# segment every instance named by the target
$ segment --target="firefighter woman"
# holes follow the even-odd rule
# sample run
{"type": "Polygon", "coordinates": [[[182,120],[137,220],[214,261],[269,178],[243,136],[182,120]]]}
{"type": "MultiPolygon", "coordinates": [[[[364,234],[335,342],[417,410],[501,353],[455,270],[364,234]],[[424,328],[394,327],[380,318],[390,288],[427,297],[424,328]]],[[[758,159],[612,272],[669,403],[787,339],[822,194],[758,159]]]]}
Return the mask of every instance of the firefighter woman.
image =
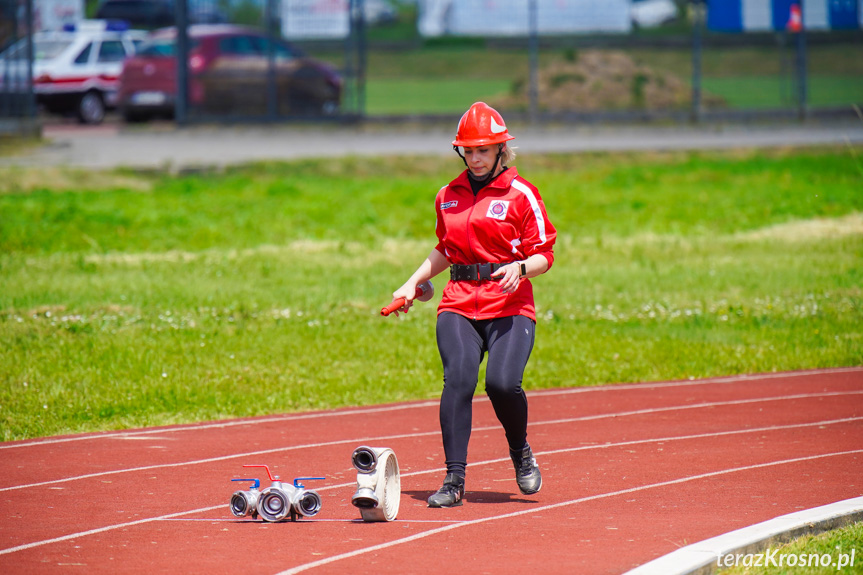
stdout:
{"type": "Polygon", "coordinates": [[[405,299],[404,312],[413,304],[417,285],[449,269],[450,277],[438,308],[436,336],[445,376],[440,403],[440,423],[447,470],[442,487],[427,500],[430,507],[450,507],[462,504],[472,421],[472,400],[477,383],[480,364],[487,353],[485,388],[505,433],[519,489],[525,495],[540,491],[542,476],[527,440],[528,402],[521,385],[525,367],[533,347],[535,331],[535,307],[530,279],[547,271],[552,265],[556,232],[548,218],[539,192],[510,165],[516,155],[508,144],[511,139],[501,114],[483,102],[476,102],[461,118],[453,146],[468,168],[438,192],[435,200],[437,245],[410,278],[392,296],[405,299]]]}

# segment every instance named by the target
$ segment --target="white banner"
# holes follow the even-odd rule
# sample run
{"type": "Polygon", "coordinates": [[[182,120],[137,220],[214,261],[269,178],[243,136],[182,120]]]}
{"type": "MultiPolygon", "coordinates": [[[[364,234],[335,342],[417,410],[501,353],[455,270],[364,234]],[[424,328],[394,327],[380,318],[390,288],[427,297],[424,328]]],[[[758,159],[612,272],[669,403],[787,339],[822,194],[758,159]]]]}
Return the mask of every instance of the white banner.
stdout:
{"type": "Polygon", "coordinates": [[[811,1],[802,3],[803,22],[806,28],[810,30],[815,29],[822,30],[831,28],[830,26],[827,2],[820,2],[811,1]]]}
{"type": "Polygon", "coordinates": [[[349,0],[282,0],[281,5],[282,35],[289,39],[323,39],[344,38],[348,36],[350,30],[349,13],[349,0]]]}
{"type": "MultiPolygon", "coordinates": [[[[420,0],[418,28],[421,35],[429,37],[448,35],[464,35],[485,37],[494,36],[525,36],[529,34],[529,3],[525,0],[420,0]]],[[[594,32],[606,32],[625,33],[631,31],[630,0],[536,0],[538,33],[543,35],[594,32]]]]}
{"type": "Polygon", "coordinates": [[[36,31],[59,30],[66,24],[74,24],[84,18],[84,0],[35,0],[34,5],[34,28],[36,31]]]}

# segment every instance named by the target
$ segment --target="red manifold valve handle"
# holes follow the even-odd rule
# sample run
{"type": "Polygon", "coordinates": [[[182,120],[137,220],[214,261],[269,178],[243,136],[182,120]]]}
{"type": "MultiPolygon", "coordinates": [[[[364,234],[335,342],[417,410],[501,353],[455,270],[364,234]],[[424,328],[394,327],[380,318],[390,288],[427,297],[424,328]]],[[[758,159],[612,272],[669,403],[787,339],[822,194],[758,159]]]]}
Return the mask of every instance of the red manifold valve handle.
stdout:
{"type": "MultiPolygon", "coordinates": [[[[434,296],[434,288],[432,282],[429,280],[418,285],[416,289],[415,298],[416,299],[422,302],[427,302],[434,296]]],[[[381,316],[387,316],[403,307],[406,302],[405,298],[398,298],[381,310],[381,316]]]]}

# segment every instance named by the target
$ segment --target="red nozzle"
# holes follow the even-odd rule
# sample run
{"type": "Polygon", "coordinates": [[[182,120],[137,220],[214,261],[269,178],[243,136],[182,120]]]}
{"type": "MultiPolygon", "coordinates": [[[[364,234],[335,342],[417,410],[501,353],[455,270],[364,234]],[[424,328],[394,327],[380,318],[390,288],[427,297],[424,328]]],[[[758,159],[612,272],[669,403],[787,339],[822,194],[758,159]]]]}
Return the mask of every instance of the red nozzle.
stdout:
{"type": "MultiPolygon", "coordinates": [[[[392,302],[381,310],[381,316],[387,316],[404,306],[406,302],[405,298],[397,298],[392,302]]],[[[414,298],[417,299],[421,298],[426,292],[428,288],[424,289],[425,285],[431,283],[429,282],[417,286],[414,298]]]]}
{"type": "Polygon", "coordinates": [[[387,316],[404,306],[406,302],[405,298],[400,298],[393,300],[393,302],[386,307],[382,308],[381,313],[382,316],[387,316]]]}

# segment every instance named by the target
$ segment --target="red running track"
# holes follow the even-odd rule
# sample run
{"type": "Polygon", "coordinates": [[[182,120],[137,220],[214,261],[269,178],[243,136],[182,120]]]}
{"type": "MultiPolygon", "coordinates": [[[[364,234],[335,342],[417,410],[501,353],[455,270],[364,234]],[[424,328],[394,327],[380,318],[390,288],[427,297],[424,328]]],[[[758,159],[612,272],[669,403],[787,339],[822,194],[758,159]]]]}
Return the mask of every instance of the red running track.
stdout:
{"type": "Polygon", "coordinates": [[[529,566],[543,573],[618,574],[689,544],[789,513],[863,495],[863,367],[688,381],[531,391],[529,438],[544,474],[542,492],[524,497],[517,489],[503,434],[486,398],[476,397],[465,506],[451,509],[428,509],[425,500],[439,486],[444,474],[436,401],[430,401],[140,430],[53,438],[0,444],[0,495],[4,509],[0,532],[0,573],[88,573],[326,574],[339,573],[521,573],[529,566]],[[232,493],[246,484],[230,483],[231,478],[259,476],[269,486],[263,470],[251,475],[243,464],[266,464],[287,482],[298,476],[324,476],[325,480],[305,483],[320,494],[324,506],[315,518],[274,524],[232,517],[227,504],[232,493]],[[363,524],[350,500],[357,483],[350,455],[360,444],[392,448],[400,459],[402,491],[398,521],[363,524]]]}

